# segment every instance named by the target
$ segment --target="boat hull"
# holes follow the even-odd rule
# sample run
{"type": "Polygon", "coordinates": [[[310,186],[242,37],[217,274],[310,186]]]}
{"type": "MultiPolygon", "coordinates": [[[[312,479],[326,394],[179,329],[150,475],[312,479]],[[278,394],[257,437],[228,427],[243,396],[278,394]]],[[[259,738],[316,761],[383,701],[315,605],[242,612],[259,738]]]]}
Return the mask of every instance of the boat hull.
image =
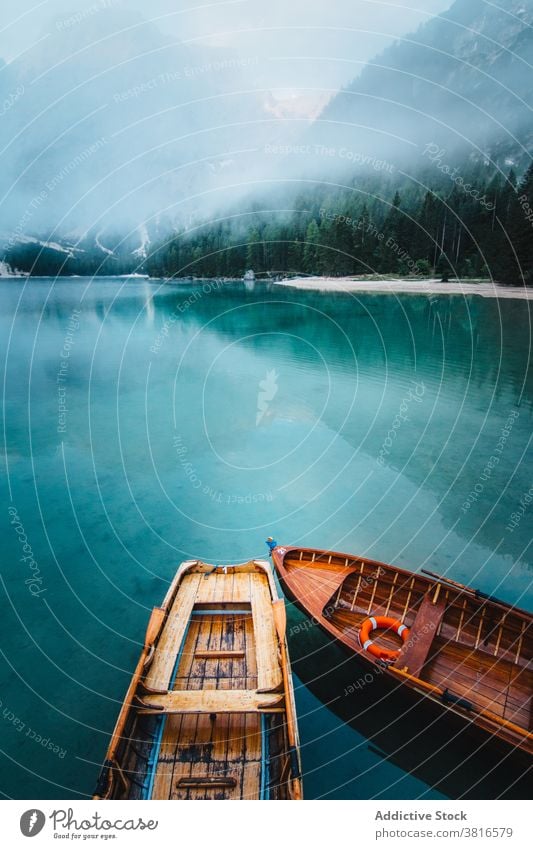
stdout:
{"type": "Polygon", "coordinates": [[[382,675],[392,689],[406,690],[416,699],[453,718],[457,725],[474,726],[495,740],[529,755],[533,754],[533,737],[531,733],[533,674],[531,670],[532,631],[530,614],[439,579],[432,579],[377,561],[336,552],[278,546],[272,552],[273,561],[285,593],[333,640],[356,658],[370,676],[382,675]],[[377,642],[399,652],[397,660],[385,662],[378,660],[363,649],[359,640],[360,624],[371,615],[385,615],[403,622],[411,629],[410,639],[400,652],[400,642],[393,632],[379,632],[377,642]],[[508,622],[508,634],[502,622],[508,622]]]}
{"type": "Polygon", "coordinates": [[[161,607],[154,608],[140,657],[113,733],[95,794],[96,799],[298,799],[302,797],[298,734],[290,669],[285,639],[285,607],[277,595],[271,567],[262,560],[222,568],[193,561],[181,565],[161,607]]]}

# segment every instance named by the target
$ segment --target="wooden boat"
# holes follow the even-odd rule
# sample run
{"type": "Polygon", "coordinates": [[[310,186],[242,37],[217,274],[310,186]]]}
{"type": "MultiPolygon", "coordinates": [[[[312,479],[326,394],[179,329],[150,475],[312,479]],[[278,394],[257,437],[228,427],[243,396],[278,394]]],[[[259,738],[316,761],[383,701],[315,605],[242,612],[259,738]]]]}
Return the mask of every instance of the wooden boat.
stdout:
{"type": "Polygon", "coordinates": [[[181,565],[161,606],[154,608],[147,629],[144,646],[130,684],[111,739],[94,797],[100,799],[301,799],[302,793],[298,737],[291,675],[285,639],[285,605],[277,595],[272,567],[266,561],[254,561],[239,565],[219,567],[192,560],[181,565]]]}
{"type": "Polygon", "coordinates": [[[364,661],[380,668],[380,672],[408,688],[417,696],[423,696],[511,745],[533,755],[533,616],[529,613],[434,573],[417,574],[367,558],[313,549],[277,546],[272,549],[273,561],[284,589],[329,635],[364,661]]]}

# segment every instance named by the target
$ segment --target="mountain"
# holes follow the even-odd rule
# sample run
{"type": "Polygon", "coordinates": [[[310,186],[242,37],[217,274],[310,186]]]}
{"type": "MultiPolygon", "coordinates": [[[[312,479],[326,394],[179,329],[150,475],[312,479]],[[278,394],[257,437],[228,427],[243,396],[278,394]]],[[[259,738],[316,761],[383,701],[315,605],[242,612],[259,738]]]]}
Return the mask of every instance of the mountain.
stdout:
{"type": "Polygon", "coordinates": [[[501,0],[500,6],[480,0],[457,0],[447,12],[431,20],[411,35],[394,44],[366,66],[360,75],[328,103],[308,136],[313,143],[332,147],[338,152],[330,157],[344,170],[368,157],[412,168],[420,167],[429,145],[438,145],[453,157],[470,156],[489,159],[504,167],[513,164],[524,170],[533,149],[533,123],[530,116],[533,103],[532,71],[533,61],[533,0],[501,0]]]}
{"type": "Polygon", "coordinates": [[[120,250],[123,236],[141,260],[150,242],[177,223],[186,225],[231,197],[237,199],[244,166],[252,178],[256,149],[279,137],[284,119],[273,114],[272,99],[260,89],[261,70],[254,55],[237,55],[230,48],[188,44],[170,36],[136,12],[115,4],[98,6],[98,14],[86,14],[78,27],[75,17],[50,21],[46,37],[29,53],[7,65],[0,64],[0,211],[0,246],[14,247],[28,237],[47,243],[65,242],[70,252],[76,247],[104,258],[120,250]]]}
{"type": "Polygon", "coordinates": [[[349,86],[337,93],[295,145],[287,145],[284,158],[279,164],[277,187],[232,210],[223,224],[207,223],[203,231],[179,234],[168,250],[164,244],[151,264],[157,273],[223,275],[252,267],[256,272],[335,275],[372,274],[450,278],[488,278],[503,283],[533,285],[533,242],[531,238],[533,199],[533,124],[532,120],[533,0],[501,0],[501,5],[483,0],[457,0],[450,9],[382,52],[349,86]]]}
{"type": "MultiPolygon", "coordinates": [[[[470,255],[471,245],[460,226],[449,228],[444,205],[437,215],[434,199],[424,197],[427,187],[445,201],[453,190],[452,209],[462,216],[469,205],[468,229],[474,234],[492,233],[500,214],[518,230],[520,211],[512,213],[508,196],[517,182],[506,182],[511,167],[521,179],[531,159],[533,140],[531,69],[533,65],[533,0],[457,0],[450,9],[382,52],[352,83],[335,95],[312,122],[310,106],[302,97],[280,99],[266,88],[266,71],[251,50],[237,54],[225,47],[186,43],[169,36],[135,12],[111,5],[85,17],[83,27],[66,27],[59,19],[33,52],[0,68],[0,258],[14,267],[41,273],[120,273],[145,269],[145,258],[156,244],[163,249],[174,230],[193,242],[194,254],[232,243],[244,245],[242,256],[225,270],[235,274],[248,252],[252,260],[270,231],[267,220],[253,218],[261,208],[276,232],[283,223],[285,238],[297,240],[292,263],[297,267],[311,217],[328,243],[346,249],[352,237],[335,235],[318,210],[348,208],[354,222],[370,217],[376,226],[384,225],[398,189],[402,208],[438,240],[435,245],[412,244],[414,259],[436,265],[449,237],[453,254],[484,274],[485,263],[470,255]],[[302,211],[300,224],[281,222],[282,210],[302,211]],[[212,220],[211,230],[194,244],[199,225],[212,220]],[[350,197],[335,196],[335,182],[344,184],[350,197]],[[497,203],[497,216],[489,217],[490,199],[497,203]]],[[[165,257],[157,267],[165,274],[176,266],[165,257]]],[[[380,256],[379,268],[389,270],[389,257],[380,256]]],[[[287,268],[289,248],[280,259],[279,269],[287,268]]],[[[189,267],[190,253],[185,250],[183,267],[189,267]]],[[[262,248],[266,266],[272,262],[262,248]]]]}

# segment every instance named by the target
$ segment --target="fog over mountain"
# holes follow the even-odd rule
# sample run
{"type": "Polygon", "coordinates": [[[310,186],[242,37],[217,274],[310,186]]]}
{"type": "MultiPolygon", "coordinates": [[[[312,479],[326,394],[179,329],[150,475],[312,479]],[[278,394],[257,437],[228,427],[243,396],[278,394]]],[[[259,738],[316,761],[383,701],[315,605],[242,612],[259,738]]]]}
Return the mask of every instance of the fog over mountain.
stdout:
{"type": "Polygon", "coordinates": [[[148,12],[145,3],[116,1],[21,3],[3,2],[4,21],[0,51],[8,60],[0,70],[1,133],[0,232],[16,237],[37,232],[78,240],[89,230],[104,231],[116,224],[122,232],[141,227],[137,242],[142,246],[146,221],[151,231],[160,222],[180,221],[221,204],[220,187],[267,178],[274,161],[263,153],[265,142],[290,142],[319,111],[327,98],[354,73],[342,58],[357,56],[362,63],[395,37],[445,4],[446,0],[433,0],[423,12],[405,12],[399,3],[387,4],[387,25],[379,23],[384,7],[375,3],[354,3],[339,2],[334,9],[309,9],[308,4],[270,4],[268,12],[260,2],[217,2],[191,9],[188,3],[153,2],[148,12]],[[324,61],[316,60],[325,49],[324,61]]]}
{"type": "Polygon", "coordinates": [[[529,0],[509,0],[495,4],[479,0],[457,0],[448,11],[419,28],[417,32],[392,46],[370,63],[359,76],[329,103],[320,116],[320,134],[325,142],[355,145],[358,150],[391,158],[397,163],[416,164],[429,144],[437,143],[452,151],[489,159],[502,166],[513,164],[527,168],[533,144],[533,3],[529,0]]]}
{"type": "Polygon", "coordinates": [[[6,0],[0,54],[7,58],[0,68],[0,231],[4,250],[34,237],[75,254],[96,249],[103,257],[115,251],[118,243],[142,260],[150,245],[169,230],[229,211],[263,193],[269,185],[306,178],[326,180],[340,171],[357,180],[357,170],[377,157],[399,164],[422,162],[424,146],[432,142],[479,152],[504,164],[524,165],[531,148],[531,67],[533,63],[533,0],[458,0],[447,12],[448,0],[425,2],[423,11],[404,7],[401,2],[338,1],[333,4],[234,2],[218,2],[187,10],[187,3],[155,0],[148,11],[142,0],[23,4],[6,0]],[[438,11],[443,17],[428,21],[438,11]]]}

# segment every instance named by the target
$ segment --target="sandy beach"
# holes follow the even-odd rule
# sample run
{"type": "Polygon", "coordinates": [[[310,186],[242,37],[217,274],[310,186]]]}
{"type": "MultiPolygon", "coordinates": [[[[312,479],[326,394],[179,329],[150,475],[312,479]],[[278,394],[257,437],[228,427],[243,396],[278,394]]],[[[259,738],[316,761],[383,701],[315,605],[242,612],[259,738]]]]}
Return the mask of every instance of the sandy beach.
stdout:
{"type": "Polygon", "coordinates": [[[533,300],[533,288],[529,288],[517,286],[504,286],[486,282],[462,282],[455,280],[445,283],[438,280],[405,280],[400,279],[380,280],[370,280],[347,278],[305,277],[277,281],[275,285],[288,286],[294,288],[321,291],[363,293],[404,293],[434,295],[448,294],[477,295],[483,297],[533,300]]]}

